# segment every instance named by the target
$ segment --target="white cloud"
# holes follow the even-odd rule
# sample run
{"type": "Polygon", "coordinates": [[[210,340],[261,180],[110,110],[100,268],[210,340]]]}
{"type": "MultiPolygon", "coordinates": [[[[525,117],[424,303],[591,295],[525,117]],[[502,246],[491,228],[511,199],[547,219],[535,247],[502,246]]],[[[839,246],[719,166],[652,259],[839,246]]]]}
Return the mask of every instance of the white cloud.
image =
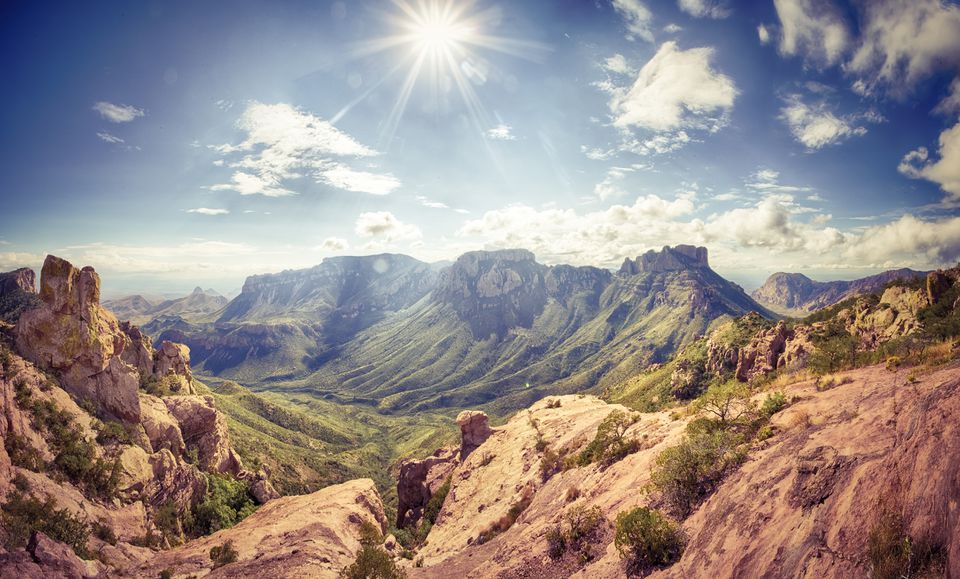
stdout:
{"type": "Polygon", "coordinates": [[[762,45],[765,45],[769,43],[771,39],[771,35],[769,30],[766,25],[760,24],[757,28],[758,36],[759,40],[762,45]]]}
{"type": "Polygon", "coordinates": [[[602,65],[605,70],[618,74],[626,75],[635,73],[635,69],[622,54],[617,53],[612,56],[607,58],[602,65]]]}
{"type": "Polygon", "coordinates": [[[670,153],[678,150],[682,148],[693,140],[686,131],[681,130],[674,132],[665,132],[657,134],[652,137],[644,139],[639,139],[633,138],[625,140],[621,147],[623,150],[631,152],[638,155],[645,156],[653,154],[657,155],[670,153]]]}
{"type": "Polygon", "coordinates": [[[948,95],[935,107],[934,112],[947,115],[960,114],[960,75],[951,82],[948,95]]]}
{"type": "Polygon", "coordinates": [[[804,186],[784,185],[779,182],[780,173],[774,170],[768,169],[760,169],[750,176],[750,178],[745,182],[745,186],[752,191],[763,194],[791,195],[794,193],[808,193],[813,191],[811,187],[804,186]]]}
{"type": "Polygon", "coordinates": [[[210,216],[225,215],[230,213],[230,211],[226,209],[218,208],[209,208],[202,207],[198,208],[187,209],[187,213],[193,213],[210,216]]]}
{"type": "Polygon", "coordinates": [[[847,66],[849,72],[867,76],[866,86],[882,83],[891,87],[895,93],[904,93],[918,81],[941,69],[956,70],[960,67],[960,6],[938,0],[872,0],[863,4],[863,17],[860,24],[861,42],[847,66]]]}
{"type": "Polygon", "coordinates": [[[680,9],[695,17],[703,18],[704,17],[716,19],[726,18],[730,15],[730,11],[725,2],[718,0],[678,0],[678,5],[680,9]]]}
{"type": "Polygon", "coordinates": [[[780,118],[786,123],[796,140],[811,150],[822,148],[826,146],[836,144],[852,136],[861,136],[867,133],[867,128],[857,123],[854,117],[839,117],[823,102],[809,104],[803,101],[801,95],[793,94],[785,97],[785,105],[781,110],[780,118]]]}
{"type": "Polygon", "coordinates": [[[488,139],[495,140],[511,141],[516,140],[516,136],[512,132],[512,127],[507,124],[501,123],[485,132],[488,139]]]}
{"type": "Polygon", "coordinates": [[[433,201],[424,196],[415,196],[416,200],[424,207],[439,209],[449,209],[450,207],[445,203],[441,202],[433,201]]]}
{"type": "Polygon", "coordinates": [[[121,138],[107,132],[97,132],[96,134],[98,138],[105,142],[112,144],[123,144],[125,141],[121,138]]]}
{"type": "Polygon", "coordinates": [[[922,178],[938,184],[948,195],[948,200],[955,201],[960,199],[960,121],[951,128],[944,130],[939,137],[939,160],[935,161],[929,160],[929,153],[925,147],[921,147],[906,154],[902,160],[898,168],[901,173],[913,178],[922,178]]]}
{"type": "Polygon", "coordinates": [[[617,154],[617,149],[609,149],[591,148],[581,144],[581,151],[589,160],[605,160],[609,159],[617,154]]]}
{"type": "Polygon", "coordinates": [[[327,237],[316,249],[329,252],[337,252],[345,250],[349,248],[349,244],[347,240],[336,237],[327,237]]]}
{"type": "Polygon", "coordinates": [[[240,170],[233,174],[231,182],[218,184],[211,187],[213,191],[233,190],[245,195],[254,194],[277,196],[294,194],[285,183],[311,174],[318,182],[347,190],[381,195],[389,193],[400,186],[400,181],[391,174],[356,170],[336,159],[373,157],[379,154],[325,120],[284,103],[270,104],[251,102],[237,121],[237,127],[245,133],[245,139],[237,144],[224,144],[209,147],[225,155],[245,153],[241,159],[227,165],[240,170]]]}
{"type": "Polygon", "coordinates": [[[137,118],[145,116],[145,111],[132,105],[116,104],[104,101],[98,101],[93,106],[93,110],[97,111],[104,119],[114,123],[120,123],[131,122],[137,118]]]}
{"type": "Polygon", "coordinates": [[[626,192],[621,188],[620,183],[624,178],[627,173],[633,170],[616,167],[611,167],[607,172],[604,179],[594,187],[594,195],[601,200],[606,200],[615,197],[625,196],[626,192]]]}
{"type": "Polygon", "coordinates": [[[349,191],[360,192],[376,195],[387,195],[401,186],[401,182],[391,174],[379,174],[363,171],[358,171],[340,163],[335,163],[317,172],[318,179],[332,186],[349,191]]]}
{"type": "Polygon", "coordinates": [[[627,38],[631,40],[638,38],[650,42],[654,40],[651,28],[652,12],[639,0],[613,0],[613,5],[617,13],[623,18],[627,25],[628,33],[627,38]]]}
{"type": "Polygon", "coordinates": [[[674,23],[671,23],[663,27],[663,31],[669,34],[675,34],[682,31],[684,28],[674,23]]]}
{"type": "Polygon", "coordinates": [[[860,263],[866,262],[881,267],[898,267],[908,265],[915,267],[927,267],[955,263],[960,257],[960,217],[950,217],[937,220],[922,220],[908,214],[893,222],[868,228],[846,252],[846,256],[860,263]]]}
{"type": "Polygon", "coordinates": [[[359,215],[355,224],[355,233],[359,236],[365,238],[375,238],[379,241],[389,243],[403,241],[416,241],[422,238],[422,231],[415,225],[404,223],[395,217],[391,212],[381,211],[377,212],[364,212],[359,215]]]}
{"type": "Polygon", "coordinates": [[[230,190],[235,191],[243,195],[253,195],[258,194],[270,197],[279,197],[283,196],[294,195],[295,193],[278,185],[276,181],[269,180],[260,176],[240,171],[236,171],[231,178],[231,183],[227,184],[217,184],[210,187],[211,191],[223,191],[230,190]]]}
{"type": "Polygon", "coordinates": [[[643,66],[631,87],[620,87],[612,84],[600,87],[610,93],[609,107],[614,116],[614,125],[622,129],[641,128],[656,131],[671,131],[683,128],[698,128],[715,130],[724,125],[738,93],[733,81],[727,76],[714,70],[711,66],[713,48],[695,48],[684,51],[679,49],[675,41],[663,43],[652,59],[643,66]]]}
{"type": "Polygon", "coordinates": [[[830,0],[774,0],[774,4],[781,22],[780,52],[785,55],[802,55],[808,60],[818,64],[832,65],[840,61],[850,44],[850,35],[840,13],[830,0]]]}

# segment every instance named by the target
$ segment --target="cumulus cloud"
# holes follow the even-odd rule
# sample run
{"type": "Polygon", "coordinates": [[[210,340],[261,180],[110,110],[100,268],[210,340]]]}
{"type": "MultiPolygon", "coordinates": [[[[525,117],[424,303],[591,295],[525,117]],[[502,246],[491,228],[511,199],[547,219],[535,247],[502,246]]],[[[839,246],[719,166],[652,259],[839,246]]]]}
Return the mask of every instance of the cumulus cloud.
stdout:
{"type": "Polygon", "coordinates": [[[944,130],[939,137],[939,159],[935,161],[929,158],[930,154],[924,146],[906,154],[899,165],[898,170],[902,173],[912,178],[922,178],[938,184],[948,194],[947,199],[951,201],[960,200],[960,121],[951,128],[944,130]]]}
{"type": "Polygon", "coordinates": [[[880,267],[894,267],[920,263],[924,265],[938,265],[954,263],[960,258],[960,217],[950,217],[937,220],[923,220],[908,214],[893,222],[868,228],[845,253],[848,257],[880,267]]]}
{"type": "Polygon", "coordinates": [[[194,208],[186,210],[188,213],[192,213],[211,216],[224,215],[231,213],[229,210],[220,208],[211,208],[201,207],[199,208],[194,208]]]}
{"type": "Polygon", "coordinates": [[[145,111],[132,105],[116,104],[104,101],[98,101],[93,106],[93,110],[97,111],[104,119],[114,123],[124,123],[133,121],[137,118],[145,116],[145,111]]]}
{"type": "Polygon", "coordinates": [[[417,226],[405,223],[396,218],[391,212],[380,211],[378,212],[364,212],[359,215],[355,224],[355,233],[361,238],[374,238],[379,241],[389,243],[403,241],[415,241],[422,238],[422,232],[417,226]]]}
{"type": "Polygon", "coordinates": [[[765,45],[769,43],[771,39],[771,34],[769,30],[766,25],[760,24],[757,28],[758,36],[759,40],[762,45],[765,45]]]}
{"type": "Polygon", "coordinates": [[[235,124],[245,135],[244,140],[237,144],[223,144],[210,147],[224,155],[243,154],[240,159],[226,164],[236,170],[229,183],[221,183],[211,187],[213,191],[234,190],[244,195],[259,194],[271,197],[294,194],[286,183],[310,175],[318,182],[346,190],[381,195],[390,193],[402,184],[392,174],[353,169],[339,159],[348,158],[366,158],[378,156],[378,152],[362,144],[348,134],[336,128],[328,121],[284,103],[270,104],[251,102],[235,124]]]}
{"type": "Polygon", "coordinates": [[[627,38],[632,40],[638,38],[650,42],[654,40],[651,28],[652,14],[648,8],[639,0],[613,0],[613,5],[616,11],[624,20],[627,25],[628,33],[627,38]]]}
{"type": "Polygon", "coordinates": [[[626,75],[635,73],[635,69],[633,67],[622,54],[617,53],[606,59],[603,64],[603,68],[608,71],[613,73],[626,75]]]}
{"type": "Polygon", "coordinates": [[[794,94],[784,97],[785,105],[781,110],[780,118],[786,123],[795,139],[809,149],[819,149],[829,145],[836,144],[852,136],[861,136],[867,133],[867,129],[855,121],[859,120],[855,116],[840,117],[835,114],[825,102],[806,103],[800,95],[794,94]]]}
{"type": "Polygon", "coordinates": [[[951,82],[948,95],[935,107],[934,112],[940,114],[949,115],[960,114],[960,75],[951,82]]]}
{"type": "Polygon", "coordinates": [[[121,138],[107,132],[97,132],[96,134],[98,138],[105,142],[112,144],[123,144],[125,141],[121,138]]]}
{"type": "Polygon", "coordinates": [[[918,81],[939,70],[957,70],[960,66],[960,6],[938,0],[875,0],[863,3],[863,18],[860,24],[861,42],[847,66],[849,72],[866,76],[865,88],[868,92],[871,86],[881,83],[891,87],[896,92],[904,92],[918,81]]]}
{"type": "Polygon", "coordinates": [[[808,60],[818,64],[832,65],[839,62],[850,45],[850,34],[840,13],[830,0],[774,0],[774,4],[781,23],[781,31],[779,49],[782,54],[790,56],[802,55],[808,60]]]}
{"type": "Polygon", "coordinates": [[[730,15],[730,11],[725,2],[718,0],[678,0],[678,5],[680,9],[695,17],[719,19],[725,18],[730,15]]]}
{"type": "Polygon", "coordinates": [[[601,85],[610,95],[609,108],[614,117],[614,125],[622,129],[639,128],[655,131],[672,131],[684,128],[706,128],[714,130],[726,123],[725,117],[730,111],[738,93],[733,81],[727,76],[714,70],[711,65],[713,48],[695,48],[684,51],[679,48],[675,41],[663,43],[652,59],[643,66],[632,86],[601,85]]]}
{"type": "Polygon", "coordinates": [[[512,128],[509,124],[501,123],[496,126],[486,131],[486,136],[488,139],[495,140],[511,141],[516,140],[516,136],[512,132],[512,128]]]}
{"type": "Polygon", "coordinates": [[[349,248],[349,243],[344,239],[336,237],[328,237],[323,242],[323,243],[316,248],[322,251],[333,252],[343,251],[349,248]]]}

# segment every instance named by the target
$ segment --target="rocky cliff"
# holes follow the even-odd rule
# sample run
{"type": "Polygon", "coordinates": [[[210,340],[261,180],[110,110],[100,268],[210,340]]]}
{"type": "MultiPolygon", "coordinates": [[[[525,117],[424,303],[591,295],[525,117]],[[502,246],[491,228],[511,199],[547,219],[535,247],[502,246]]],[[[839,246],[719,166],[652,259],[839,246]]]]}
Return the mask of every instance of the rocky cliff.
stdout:
{"type": "Polygon", "coordinates": [[[36,306],[40,302],[36,295],[35,282],[35,274],[32,269],[22,268],[10,272],[0,273],[0,322],[15,323],[23,311],[36,306]]]}
{"type": "Polygon", "coordinates": [[[695,268],[709,268],[707,248],[687,245],[678,245],[674,247],[664,246],[661,251],[650,250],[644,254],[639,256],[635,260],[625,259],[619,270],[620,274],[633,275],[644,273],[662,273],[670,271],[680,271],[695,268]]]}
{"type": "Polygon", "coordinates": [[[925,276],[927,272],[920,272],[906,268],[902,268],[867,277],[849,281],[817,282],[802,274],[778,272],[770,276],[763,285],[751,294],[754,299],[763,304],[776,310],[797,315],[809,313],[856,296],[880,291],[889,283],[899,279],[907,280],[925,276]]]}

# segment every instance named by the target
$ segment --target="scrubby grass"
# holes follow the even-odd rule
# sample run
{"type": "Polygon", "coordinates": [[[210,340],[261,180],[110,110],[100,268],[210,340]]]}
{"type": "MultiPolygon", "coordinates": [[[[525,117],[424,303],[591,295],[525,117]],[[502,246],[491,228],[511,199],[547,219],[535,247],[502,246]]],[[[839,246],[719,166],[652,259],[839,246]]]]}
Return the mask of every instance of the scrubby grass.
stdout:
{"type": "Polygon", "coordinates": [[[623,559],[628,559],[628,567],[631,571],[643,573],[658,567],[668,566],[680,558],[684,549],[684,538],[678,526],[656,510],[645,507],[641,507],[618,514],[616,524],[615,545],[623,559]]]}
{"type": "Polygon", "coordinates": [[[870,571],[872,579],[906,579],[944,576],[946,569],[947,550],[945,546],[929,540],[913,538],[908,534],[901,513],[893,506],[881,501],[879,514],[869,533],[867,554],[871,565],[870,571]]]}
{"type": "Polygon", "coordinates": [[[70,546],[79,557],[89,558],[86,545],[90,530],[89,524],[75,516],[67,509],[57,509],[54,499],[48,496],[43,500],[16,490],[9,494],[6,502],[0,508],[0,520],[7,532],[6,547],[10,549],[26,547],[28,541],[34,532],[42,532],[53,540],[62,542],[70,546]]]}
{"type": "Polygon", "coordinates": [[[589,508],[581,505],[573,507],[566,512],[561,522],[547,532],[548,553],[551,558],[558,559],[568,552],[575,553],[579,563],[585,563],[593,559],[596,539],[605,521],[601,510],[597,505],[589,508]]]}

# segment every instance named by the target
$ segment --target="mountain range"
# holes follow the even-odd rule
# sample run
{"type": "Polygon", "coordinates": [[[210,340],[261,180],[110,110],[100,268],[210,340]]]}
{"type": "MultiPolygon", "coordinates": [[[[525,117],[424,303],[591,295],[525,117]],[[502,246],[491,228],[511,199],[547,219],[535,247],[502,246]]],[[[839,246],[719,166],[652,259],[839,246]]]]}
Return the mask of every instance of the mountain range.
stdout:
{"type": "Polygon", "coordinates": [[[596,267],[546,266],[525,250],[475,251],[460,256],[453,264],[439,268],[404,255],[329,258],[315,268],[248,277],[241,293],[208,322],[173,314],[158,316],[144,327],[154,337],[186,343],[191,349],[193,364],[202,373],[235,380],[252,388],[306,392],[340,401],[370,404],[385,412],[411,412],[428,409],[488,406],[498,413],[522,407],[548,393],[571,392],[610,386],[650,363],[665,360],[678,347],[704,333],[716,319],[755,311],[770,319],[775,315],[710,268],[706,249],[680,245],[626,259],[617,273],[596,267]]]}
{"type": "Polygon", "coordinates": [[[208,315],[216,313],[227,305],[229,300],[214,290],[210,289],[205,290],[198,286],[189,295],[177,298],[161,300],[151,299],[139,294],[104,301],[103,305],[120,318],[136,324],[142,324],[157,317],[174,315],[181,316],[187,319],[203,319],[208,315]]]}
{"type": "Polygon", "coordinates": [[[801,316],[856,296],[881,290],[886,285],[896,280],[906,280],[926,276],[928,272],[923,272],[905,268],[886,271],[872,276],[849,281],[817,282],[800,273],[787,273],[779,272],[770,276],[761,287],[750,294],[755,300],[772,310],[785,315],[801,316]]]}

